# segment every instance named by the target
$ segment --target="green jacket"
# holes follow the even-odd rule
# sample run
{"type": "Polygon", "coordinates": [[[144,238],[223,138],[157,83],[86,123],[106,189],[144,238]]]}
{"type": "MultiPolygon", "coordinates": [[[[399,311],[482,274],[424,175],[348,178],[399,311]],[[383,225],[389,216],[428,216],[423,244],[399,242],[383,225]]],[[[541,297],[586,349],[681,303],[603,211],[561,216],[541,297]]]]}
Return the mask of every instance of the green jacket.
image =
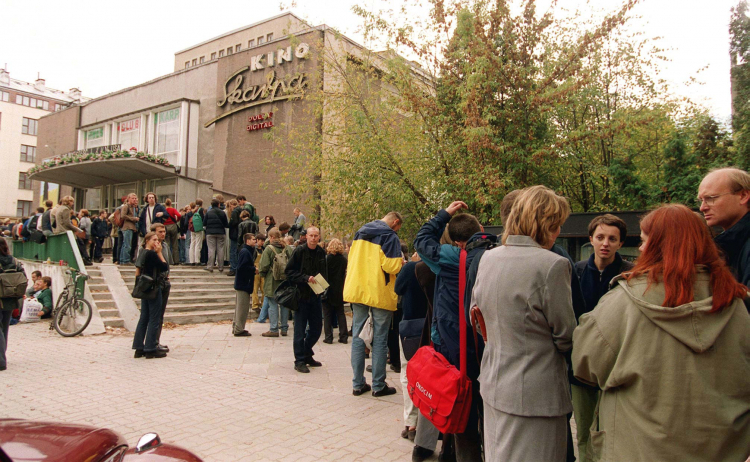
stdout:
{"type": "Polygon", "coordinates": [[[699,265],[694,284],[694,301],[674,308],[661,306],[665,297],[664,285],[660,282],[649,285],[645,275],[628,282],[619,276],[613,280],[614,288],[603,296],[594,310],[582,316],[573,336],[572,362],[574,375],[579,379],[602,388],[591,432],[591,461],[746,461],[750,445],[750,316],[740,298],[718,312],[711,313],[710,274],[699,265]]]}
{"type": "Polygon", "coordinates": [[[282,251],[286,252],[289,260],[294,248],[278,243],[274,243],[266,246],[262,254],[259,267],[259,273],[264,279],[264,295],[273,297],[273,296],[277,287],[281,284],[282,280],[277,280],[272,277],[272,268],[275,255],[282,251]]]}
{"type": "Polygon", "coordinates": [[[52,296],[51,290],[48,288],[40,291],[36,294],[36,299],[40,302],[43,307],[44,314],[50,313],[53,307],[52,296]]]}

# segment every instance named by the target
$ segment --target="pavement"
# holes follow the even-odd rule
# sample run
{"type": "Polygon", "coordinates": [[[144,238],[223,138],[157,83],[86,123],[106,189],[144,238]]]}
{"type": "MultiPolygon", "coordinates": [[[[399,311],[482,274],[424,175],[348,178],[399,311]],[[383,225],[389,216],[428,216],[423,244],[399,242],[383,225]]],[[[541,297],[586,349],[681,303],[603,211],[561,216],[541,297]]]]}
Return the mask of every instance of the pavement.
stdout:
{"type": "Polygon", "coordinates": [[[166,359],[133,359],[132,333],[122,330],[99,335],[63,338],[43,323],[11,325],[9,336],[8,369],[0,374],[1,416],[92,425],[106,427],[121,433],[132,447],[145,432],[156,431],[165,442],[183,446],[207,461],[410,461],[413,443],[399,437],[403,426],[403,403],[399,375],[388,369],[387,382],[400,393],[379,399],[367,394],[357,397],[352,395],[350,356],[351,345],[317,343],[315,358],[324,364],[307,375],[293,370],[291,323],[289,337],[264,338],[260,335],[268,329],[268,324],[247,323],[252,337],[234,337],[228,322],[165,327],[160,341],[172,349],[166,359]]]}

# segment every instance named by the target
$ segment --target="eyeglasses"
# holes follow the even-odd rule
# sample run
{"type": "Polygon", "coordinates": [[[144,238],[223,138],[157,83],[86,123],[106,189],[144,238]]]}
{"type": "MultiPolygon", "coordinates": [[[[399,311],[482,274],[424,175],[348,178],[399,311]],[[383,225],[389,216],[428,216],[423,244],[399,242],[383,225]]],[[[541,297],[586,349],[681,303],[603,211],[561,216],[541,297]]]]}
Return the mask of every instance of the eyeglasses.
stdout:
{"type": "Polygon", "coordinates": [[[704,203],[709,206],[715,205],[714,204],[716,200],[716,199],[722,196],[726,195],[735,194],[731,192],[730,193],[726,193],[710,196],[706,196],[702,198],[700,197],[696,198],[697,205],[700,206],[704,203]]]}

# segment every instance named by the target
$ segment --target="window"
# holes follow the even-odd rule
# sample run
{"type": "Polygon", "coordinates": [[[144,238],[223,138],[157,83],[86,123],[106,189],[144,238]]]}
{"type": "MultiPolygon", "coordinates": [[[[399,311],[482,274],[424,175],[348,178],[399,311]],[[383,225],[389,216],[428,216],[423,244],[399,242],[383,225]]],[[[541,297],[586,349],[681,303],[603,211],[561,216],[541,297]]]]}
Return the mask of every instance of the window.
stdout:
{"type": "Polygon", "coordinates": [[[139,144],[140,130],[140,118],[136,118],[121,122],[118,127],[119,135],[119,143],[122,149],[127,150],[133,147],[138,148],[139,144]]]}
{"type": "Polygon", "coordinates": [[[191,64],[192,66],[196,66],[197,64],[197,59],[193,59],[191,64]]]}
{"type": "Polygon", "coordinates": [[[155,136],[155,151],[156,155],[164,156],[169,162],[176,165],[178,161],[179,140],[180,128],[180,109],[176,108],[158,113],[155,121],[156,125],[155,136]]]}
{"type": "Polygon", "coordinates": [[[199,59],[199,63],[201,64],[204,63],[205,59],[205,56],[201,56],[199,59]]]}
{"type": "Polygon", "coordinates": [[[45,110],[49,110],[49,102],[45,100],[44,102],[43,100],[43,109],[45,110]]]}
{"type": "Polygon", "coordinates": [[[55,111],[58,111],[63,110],[65,106],[61,104],[55,104],[55,111]]]}
{"type": "Polygon", "coordinates": [[[26,96],[18,95],[16,97],[16,103],[22,105],[40,109],[49,110],[49,102],[44,100],[26,96]]]}
{"type": "Polygon", "coordinates": [[[35,154],[36,148],[32,146],[21,145],[21,149],[20,160],[24,162],[28,162],[35,163],[35,154]]]}
{"type": "Polygon", "coordinates": [[[100,127],[95,129],[89,130],[85,132],[85,147],[86,149],[95,147],[104,146],[104,127],[100,127]]]}
{"type": "Polygon", "coordinates": [[[248,48],[250,48],[254,46],[255,45],[255,41],[254,39],[250,39],[248,42],[248,48]]]}
{"type": "Polygon", "coordinates": [[[216,59],[217,55],[216,51],[215,53],[214,51],[211,55],[211,60],[212,60],[216,59]]]}
{"type": "Polygon", "coordinates": [[[19,182],[18,187],[19,189],[30,190],[32,189],[32,181],[29,177],[28,179],[28,174],[24,172],[19,172],[19,182]]]}
{"type": "Polygon", "coordinates": [[[188,69],[190,66],[190,61],[186,61],[185,64],[185,69],[188,69]]]}
{"type": "Polygon", "coordinates": [[[0,91],[0,100],[2,100],[4,102],[9,102],[10,93],[4,91],[0,91]]]}
{"type": "Polygon", "coordinates": [[[17,203],[17,217],[26,217],[31,215],[32,209],[32,201],[28,201],[18,200],[17,203]]]}
{"type": "Polygon", "coordinates": [[[223,49],[219,51],[219,57],[223,57],[224,55],[224,51],[223,49]]]}
{"type": "Polygon", "coordinates": [[[265,37],[261,36],[257,38],[257,44],[260,45],[263,43],[264,43],[264,38],[265,37]]]}
{"type": "Polygon", "coordinates": [[[266,38],[266,42],[269,42],[273,40],[273,33],[268,33],[270,34],[267,34],[266,38]]]}
{"type": "Polygon", "coordinates": [[[233,49],[232,47],[228,47],[226,51],[227,53],[227,55],[231,55],[233,53],[233,49]]]}
{"type": "Polygon", "coordinates": [[[38,122],[37,120],[24,117],[22,121],[22,134],[37,135],[37,130],[38,122]]]}
{"type": "Polygon", "coordinates": [[[235,52],[239,52],[241,49],[241,44],[237,44],[235,47],[235,52]]]}

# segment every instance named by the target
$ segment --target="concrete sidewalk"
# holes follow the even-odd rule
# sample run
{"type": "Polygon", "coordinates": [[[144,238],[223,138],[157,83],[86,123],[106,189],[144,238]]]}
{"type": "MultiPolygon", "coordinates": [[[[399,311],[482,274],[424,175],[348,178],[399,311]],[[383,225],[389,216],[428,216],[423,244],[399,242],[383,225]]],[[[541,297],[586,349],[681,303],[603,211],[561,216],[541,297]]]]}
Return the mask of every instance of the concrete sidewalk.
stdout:
{"type": "Polygon", "coordinates": [[[127,332],[85,337],[64,338],[49,330],[47,322],[11,326],[9,336],[8,369],[0,374],[1,416],[78,423],[107,427],[123,434],[132,447],[141,435],[149,431],[157,431],[164,441],[184,446],[208,461],[409,461],[413,444],[398,435],[403,428],[401,387],[397,374],[389,370],[387,380],[400,393],[383,399],[365,395],[355,398],[351,393],[350,345],[317,343],[315,357],[325,365],[304,375],[293,371],[291,327],[289,337],[263,338],[260,334],[268,330],[268,324],[247,324],[252,337],[231,336],[231,323],[212,323],[164,328],[161,341],[172,349],[169,356],[162,359],[133,359],[132,334],[127,332]]]}

